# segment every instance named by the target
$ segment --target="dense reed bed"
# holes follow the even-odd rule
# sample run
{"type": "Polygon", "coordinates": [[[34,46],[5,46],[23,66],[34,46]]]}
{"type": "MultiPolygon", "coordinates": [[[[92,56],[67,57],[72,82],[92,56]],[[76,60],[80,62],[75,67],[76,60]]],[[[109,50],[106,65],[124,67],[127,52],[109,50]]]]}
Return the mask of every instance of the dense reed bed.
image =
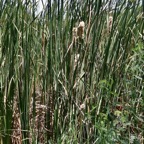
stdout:
{"type": "Polygon", "coordinates": [[[99,0],[92,0],[78,1],[74,0],[66,1],[61,0],[55,1],[48,0],[47,5],[41,13],[36,14],[36,0],[31,1],[26,0],[23,4],[20,0],[8,0],[6,1],[0,1],[0,144],[19,144],[23,143],[26,144],[47,143],[88,144],[96,143],[101,144],[124,144],[137,143],[142,144],[144,141],[144,98],[143,100],[144,92],[144,4],[137,0],[130,1],[122,0],[119,3],[113,4],[108,0],[103,1],[99,0]]]}

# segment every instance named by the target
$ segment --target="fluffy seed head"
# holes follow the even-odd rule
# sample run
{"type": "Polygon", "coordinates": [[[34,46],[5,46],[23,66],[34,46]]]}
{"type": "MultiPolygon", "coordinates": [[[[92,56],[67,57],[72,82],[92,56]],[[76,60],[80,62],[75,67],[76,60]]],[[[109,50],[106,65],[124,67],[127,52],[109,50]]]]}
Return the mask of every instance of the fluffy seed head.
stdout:
{"type": "Polygon", "coordinates": [[[72,34],[73,32],[73,37],[77,37],[77,27],[73,27],[72,34]]]}
{"type": "Polygon", "coordinates": [[[82,20],[79,24],[78,29],[77,35],[81,38],[85,37],[84,36],[84,30],[85,24],[82,20]]]}
{"type": "Polygon", "coordinates": [[[86,106],[84,105],[86,104],[81,104],[80,107],[81,111],[83,108],[84,110],[86,106]]]}
{"type": "Polygon", "coordinates": [[[85,25],[84,21],[82,21],[80,22],[78,27],[83,27],[84,29],[85,25]]]}

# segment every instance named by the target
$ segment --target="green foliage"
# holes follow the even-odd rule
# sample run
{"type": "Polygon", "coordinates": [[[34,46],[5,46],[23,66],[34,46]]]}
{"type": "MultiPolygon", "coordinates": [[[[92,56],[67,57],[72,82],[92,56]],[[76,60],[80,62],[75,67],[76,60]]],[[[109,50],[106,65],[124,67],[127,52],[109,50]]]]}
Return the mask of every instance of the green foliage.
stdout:
{"type": "Polygon", "coordinates": [[[49,1],[46,9],[36,16],[36,3],[28,1],[24,2],[14,0],[10,1],[0,2],[0,143],[4,144],[15,143],[86,143],[90,144],[93,143],[142,143],[143,139],[144,99],[143,101],[144,89],[144,53],[143,44],[144,46],[143,35],[144,29],[142,8],[140,1],[122,2],[118,3],[112,8],[108,1],[95,0],[79,1],[74,0],[70,2],[62,1],[49,1]],[[79,25],[80,21],[84,21],[85,27],[79,25]],[[74,30],[80,31],[74,37],[74,30]],[[83,36],[79,36],[81,31],[83,36]]]}

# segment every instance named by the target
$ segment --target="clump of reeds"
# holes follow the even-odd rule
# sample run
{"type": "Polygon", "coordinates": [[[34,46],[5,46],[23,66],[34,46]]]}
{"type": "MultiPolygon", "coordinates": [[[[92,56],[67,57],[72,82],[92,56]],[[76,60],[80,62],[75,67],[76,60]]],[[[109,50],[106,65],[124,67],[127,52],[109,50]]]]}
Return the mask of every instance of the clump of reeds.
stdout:
{"type": "Polygon", "coordinates": [[[14,1],[8,1],[0,2],[0,93],[0,144],[19,143],[133,143],[143,143],[143,89],[143,62],[143,17],[141,4],[134,1],[130,3],[124,1],[116,4],[114,10],[108,0],[102,2],[97,0],[80,2],[78,1],[73,1],[65,3],[54,1],[48,4],[48,9],[46,9],[39,15],[35,14],[36,3],[28,2],[14,1]],[[79,25],[75,25],[79,20],[79,25]]]}

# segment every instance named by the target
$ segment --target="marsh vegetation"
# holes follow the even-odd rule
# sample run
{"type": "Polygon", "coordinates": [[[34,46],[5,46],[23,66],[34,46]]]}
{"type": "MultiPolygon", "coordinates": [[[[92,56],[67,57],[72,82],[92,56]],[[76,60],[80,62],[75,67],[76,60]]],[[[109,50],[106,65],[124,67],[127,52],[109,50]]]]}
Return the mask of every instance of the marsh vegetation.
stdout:
{"type": "Polygon", "coordinates": [[[48,4],[42,12],[36,15],[36,4],[35,0],[32,2],[27,0],[23,3],[19,0],[9,0],[5,1],[0,1],[0,144],[8,144],[12,143],[17,144],[39,143],[76,144],[92,144],[96,143],[101,144],[129,144],[136,143],[142,144],[144,141],[144,62],[144,7],[139,0],[128,1],[124,0],[111,7],[110,1],[92,0],[79,1],[73,0],[67,2],[62,0],[52,2],[48,0],[48,4]]]}

